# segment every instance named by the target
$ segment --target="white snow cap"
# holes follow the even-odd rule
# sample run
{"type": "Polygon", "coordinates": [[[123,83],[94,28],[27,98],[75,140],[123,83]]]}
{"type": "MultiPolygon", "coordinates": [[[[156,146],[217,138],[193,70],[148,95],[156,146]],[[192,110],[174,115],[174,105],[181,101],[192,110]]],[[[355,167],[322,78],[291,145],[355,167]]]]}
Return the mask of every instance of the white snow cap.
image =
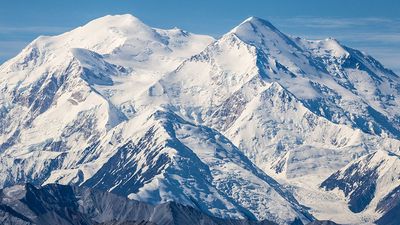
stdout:
{"type": "Polygon", "coordinates": [[[253,16],[246,19],[241,23],[230,31],[230,33],[240,34],[249,33],[253,33],[258,31],[259,30],[265,30],[265,29],[280,33],[280,31],[273,25],[269,21],[253,16]]]}

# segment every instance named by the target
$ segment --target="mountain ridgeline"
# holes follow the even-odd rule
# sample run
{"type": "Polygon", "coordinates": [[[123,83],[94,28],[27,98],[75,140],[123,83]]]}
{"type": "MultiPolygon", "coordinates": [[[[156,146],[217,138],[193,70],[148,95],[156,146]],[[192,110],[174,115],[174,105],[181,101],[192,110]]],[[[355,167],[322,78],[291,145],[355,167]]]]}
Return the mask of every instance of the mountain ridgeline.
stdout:
{"type": "Polygon", "coordinates": [[[255,17],[250,17],[218,39],[205,35],[194,34],[177,28],[167,30],[149,27],[131,14],[102,17],[61,35],[38,37],[17,55],[0,66],[0,188],[4,188],[1,195],[0,220],[6,224],[199,224],[372,224],[396,224],[399,212],[400,164],[400,77],[367,54],[343,45],[335,39],[308,40],[283,34],[269,22],[255,17]]]}

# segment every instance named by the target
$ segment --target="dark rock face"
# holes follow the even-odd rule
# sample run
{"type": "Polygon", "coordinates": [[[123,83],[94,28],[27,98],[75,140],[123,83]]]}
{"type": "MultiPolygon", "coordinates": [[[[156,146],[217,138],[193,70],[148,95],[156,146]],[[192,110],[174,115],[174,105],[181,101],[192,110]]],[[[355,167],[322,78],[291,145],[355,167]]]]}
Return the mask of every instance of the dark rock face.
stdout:
{"type": "Polygon", "coordinates": [[[30,219],[12,209],[11,207],[4,205],[0,205],[0,224],[6,224],[25,225],[31,225],[32,223],[30,219]]]}
{"type": "Polygon", "coordinates": [[[136,146],[131,141],[119,148],[118,153],[113,156],[109,160],[96,174],[83,184],[83,185],[106,191],[115,186],[117,187],[113,189],[113,193],[126,196],[130,193],[134,193],[138,191],[138,189],[142,187],[143,183],[158,174],[167,166],[169,159],[166,155],[161,155],[156,161],[154,157],[162,147],[155,144],[156,137],[152,128],[139,142],[136,146]],[[151,165],[152,168],[143,173],[144,177],[140,178],[138,174],[143,174],[139,172],[135,174],[131,174],[135,171],[142,170],[142,168],[137,168],[137,164],[135,160],[131,160],[143,149],[147,149],[153,157],[149,157],[148,160],[152,159],[154,162],[146,161],[147,165],[151,165]],[[125,180],[124,185],[118,185],[120,180],[125,180]],[[151,146],[156,146],[155,149],[151,146]]]}
{"type": "MultiPolygon", "coordinates": [[[[376,168],[372,168],[372,169],[366,172],[360,173],[358,172],[361,166],[361,162],[357,162],[359,163],[355,163],[345,170],[343,173],[339,171],[333,174],[324,181],[320,186],[328,190],[332,190],[338,188],[343,191],[346,197],[349,196],[349,209],[353,212],[358,213],[365,209],[374,197],[376,186],[376,181],[378,176],[376,168]]],[[[372,154],[368,157],[372,158],[374,155],[372,154]]]]}
{"type": "Polygon", "coordinates": [[[376,211],[381,212],[384,214],[375,222],[379,225],[395,225],[399,224],[400,218],[400,186],[396,188],[393,191],[388,194],[379,202],[377,206],[376,211]]]}
{"type": "Polygon", "coordinates": [[[381,225],[398,225],[400,220],[400,204],[398,204],[386,213],[380,218],[376,221],[376,224],[381,225]]]}
{"type": "Polygon", "coordinates": [[[341,225],[334,222],[327,220],[323,220],[321,221],[314,221],[310,223],[306,224],[309,225],[341,225]]]}
{"type": "Polygon", "coordinates": [[[400,186],[399,186],[396,188],[388,194],[379,202],[377,206],[376,211],[381,212],[387,212],[391,210],[397,206],[398,205],[400,205],[400,186]]]}
{"type": "Polygon", "coordinates": [[[158,224],[154,223],[146,221],[128,221],[122,222],[114,221],[110,221],[112,222],[108,222],[97,224],[100,225],[156,225],[158,224]]]}
{"type": "MultiPolygon", "coordinates": [[[[269,221],[259,221],[243,220],[225,219],[213,217],[193,208],[172,202],[156,205],[152,205],[124,198],[111,193],[98,191],[84,187],[76,187],[52,184],[39,188],[27,183],[25,186],[16,186],[6,189],[0,190],[0,223],[6,225],[31,225],[36,224],[45,225],[49,224],[70,225],[182,225],[188,225],[186,224],[198,225],[277,225],[269,221]]],[[[294,221],[293,224],[299,224],[294,221]]]]}

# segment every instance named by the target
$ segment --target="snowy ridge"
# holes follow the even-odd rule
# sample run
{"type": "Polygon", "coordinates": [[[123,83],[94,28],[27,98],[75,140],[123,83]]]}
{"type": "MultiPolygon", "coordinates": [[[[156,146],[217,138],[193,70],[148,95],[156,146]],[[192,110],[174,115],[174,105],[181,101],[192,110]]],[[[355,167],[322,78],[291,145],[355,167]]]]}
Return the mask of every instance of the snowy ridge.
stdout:
{"type": "Polygon", "coordinates": [[[303,105],[301,101],[277,83],[272,83],[270,87],[249,103],[236,122],[226,132],[228,137],[236,144],[263,170],[274,169],[276,174],[284,173],[287,178],[308,175],[311,169],[313,175],[325,176],[333,172],[334,167],[338,169],[353,159],[368,152],[383,148],[399,148],[399,142],[395,140],[388,140],[384,141],[345,126],[332,123],[327,120],[316,115],[303,105]]]}
{"type": "Polygon", "coordinates": [[[377,151],[352,162],[340,170],[333,174],[320,185],[327,190],[337,189],[343,192],[348,202],[350,210],[357,213],[363,213],[367,215],[372,212],[378,214],[375,218],[379,218],[378,216],[386,213],[396,206],[393,205],[383,204],[386,199],[387,202],[389,196],[393,197],[393,195],[399,187],[400,183],[399,176],[400,157],[397,155],[389,152],[381,151],[377,151]]]}
{"type": "Polygon", "coordinates": [[[342,45],[335,39],[313,41],[287,36],[267,21],[252,16],[217,40],[207,36],[193,34],[176,28],[167,30],[150,27],[131,15],[102,17],[69,32],[53,37],[40,37],[27,46],[19,55],[0,66],[0,186],[5,187],[18,183],[31,182],[37,185],[54,183],[84,185],[154,204],[174,201],[219,217],[266,219],[282,224],[300,221],[306,223],[313,219],[308,210],[318,219],[333,220],[340,223],[370,223],[380,218],[391,218],[395,203],[388,200],[388,194],[396,193],[397,181],[388,177],[399,172],[398,163],[391,154],[400,153],[400,78],[371,57],[361,52],[342,45]],[[353,171],[370,174],[380,167],[375,187],[380,190],[365,207],[354,209],[346,206],[365,204],[364,200],[350,197],[355,190],[338,191],[335,187],[351,184],[355,179],[339,177],[354,165],[364,165],[353,171]]]}
{"type": "MultiPolygon", "coordinates": [[[[311,219],[294,198],[280,188],[278,183],[258,169],[227,139],[217,132],[207,127],[198,127],[178,117],[172,113],[158,111],[139,120],[133,119],[112,131],[113,135],[102,139],[101,143],[85,152],[85,156],[91,156],[80,159],[76,169],[81,170],[81,180],[77,183],[127,196],[137,200],[157,204],[164,202],[173,201],[201,209],[219,217],[262,219],[268,218],[279,223],[288,223],[298,218],[306,221],[311,219]],[[88,174],[78,168],[101,168],[93,174],[88,174]],[[140,131],[135,131],[137,127],[141,127],[140,131]]],[[[53,171],[47,183],[70,183],[70,179],[66,179],[65,174],[70,174],[70,169],[53,171]]]]}

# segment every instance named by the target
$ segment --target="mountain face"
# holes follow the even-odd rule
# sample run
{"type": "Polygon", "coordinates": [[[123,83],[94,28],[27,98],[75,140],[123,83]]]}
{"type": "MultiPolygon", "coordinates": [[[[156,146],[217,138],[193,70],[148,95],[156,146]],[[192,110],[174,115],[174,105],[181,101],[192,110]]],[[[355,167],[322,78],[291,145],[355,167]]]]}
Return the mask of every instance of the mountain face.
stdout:
{"type": "MultiPolygon", "coordinates": [[[[0,66],[0,187],[9,187],[15,184],[29,182],[39,186],[56,183],[106,191],[138,201],[157,206],[172,202],[213,218],[252,220],[266,220],[281,224],[305,224],[316,219],[359,224],[367,223],[389,224],[397,218],[398,204],[400,137],[400,77],[366,54],[342,45],[334,39],[308,40],[287,36],[267,21],[252,16],[217,40],[207,36],[194,34],[178,29],[165,30],[149,27],[131,15],[102,17],[69,32],[53,37],[40,37],[27,46],[19,55],[0,66]]],[[[27,215],[9,209],[7,203],[2,209],[2,218],[20,223],[32,222],[27,215]]],[[[76,210],[67,215],[80,221],[92,223],[92,217],[88,218],[76,210]]],[[[108,223],[119,223],[121,218],[110,217],[108,223]]],[[[129,221],[125,223],[140,223],[140,220],[129,221]]]]}
{"type": "Polygon", "coordinates": [[[352,212],[358,213],[372,211],[383,215],[379,220],[378,224],[385,224],[388,222],[397,220],[393,214],[398,215],[400,180],[400,156],[388,152],[378,151],[362,157],[352,162],[342,169],[333,174],[324,181],[320,186],[330,191],[338,188],[348,198],[349,208],[352,212]]]}
{"type": "Polygon", "coordinates": [[[83,187],[73,187],[54,184],[48,185],[38,188],[30,184],[13,186],[1,190],[0,215],[1,224],[13,224],[11,225],[27,224],[93,225],[97,224],[108,225],[177,225],[191,224],[230,225],[272,225],[276,224],[265,220],[260,222],[244,220],[221,219],[207,215],[193,208],[171,202],[165,203],[158,205],[152,205],[118,196],[110,193],[98,191],[83,187]]]}
{"type": "Polygon", "coordinates": [[[336,225],[338,224],[331,221],[314,221],[308,224],[309,225],[336,225]]]}

